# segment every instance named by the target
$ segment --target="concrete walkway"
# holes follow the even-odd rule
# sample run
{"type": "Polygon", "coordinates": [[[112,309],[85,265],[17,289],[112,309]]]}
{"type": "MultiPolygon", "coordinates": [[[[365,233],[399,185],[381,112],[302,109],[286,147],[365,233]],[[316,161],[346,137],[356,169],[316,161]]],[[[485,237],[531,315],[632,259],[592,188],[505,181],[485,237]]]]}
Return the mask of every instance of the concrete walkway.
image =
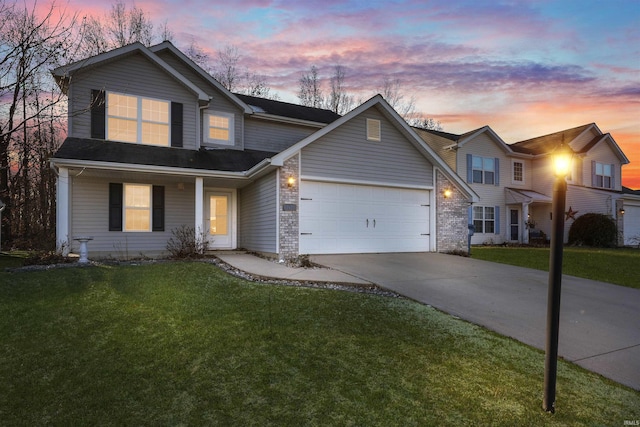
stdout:
{"type": "Polygon", "coordinates": [[[218,258],[230,265],[242,271],[258,276],[269,278],[300,281],[323,282],[365,285],[371,283],[365,280],[340,271],[327,268],[294,268],[269,260],[245,253],[221,252],[213,252],[218,258]]]}
{"type": "MultiPolygon", "coordinates": [[[[375,284],[543,350],[545,344],[548,272],[435,253],[331,255],[312,256],[312,262],[329,267],[325,269],[292,268],[248,254],[216,252],[220,259],[238,269],[258,276],[303,281],[364,284],[375,284]]],[[[640,290],[563,275],[560,325],[559,356],[625,385],[640,391],[640,290]]]]}

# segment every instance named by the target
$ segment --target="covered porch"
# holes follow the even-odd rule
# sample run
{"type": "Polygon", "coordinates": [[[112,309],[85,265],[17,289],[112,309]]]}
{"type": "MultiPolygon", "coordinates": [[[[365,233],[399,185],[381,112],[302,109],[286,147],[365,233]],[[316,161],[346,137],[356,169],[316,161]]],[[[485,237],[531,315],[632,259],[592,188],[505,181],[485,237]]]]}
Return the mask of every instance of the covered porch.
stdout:
{"type": "Polygon", "coordinates": [[[536,191],[510,188],[505,188],[505,199],[507,207],[507,240],[513,242],[524,244],[537,243],[544,243],[546,239],[545,236],[547,233],[544,220],[546,211],[550,210],[552,201],[551,197],[536,191]]]}

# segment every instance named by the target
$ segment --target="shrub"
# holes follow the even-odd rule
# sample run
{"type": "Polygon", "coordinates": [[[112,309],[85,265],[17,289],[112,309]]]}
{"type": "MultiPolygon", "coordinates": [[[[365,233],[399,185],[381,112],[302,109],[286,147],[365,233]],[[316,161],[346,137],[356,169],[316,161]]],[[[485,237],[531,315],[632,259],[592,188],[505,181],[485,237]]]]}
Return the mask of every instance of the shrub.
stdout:
{"type": "Polygon", "coordinates": [[[70,258],[63,255],[59,252],[51,251],[37,251],[30,254],[24,260],[24,265],[28,266],[31,265],[49,265],[71,263],[76,261],[76,259],[70,258]]]}
{"type": "Polygon", "coordinates": [[[196,240],[196,232],[194,227],[184,225],[172,230],[172,237],[168,240],[166,248],[172,258],[184,259],[185,258],[201,258],[208,249],[208,242],[204,233],[201,233],[196,240]]]}
{"type": "Polygon", "coordinates": [[[568,244],[579,245],[583,245],[597,247],[613,247],[617,245],[617,228],[614,221],[610,217],[606,215],[594,213],[587,213],[577,218],[571,226],[569,231],[568,240],[568,244]]]}

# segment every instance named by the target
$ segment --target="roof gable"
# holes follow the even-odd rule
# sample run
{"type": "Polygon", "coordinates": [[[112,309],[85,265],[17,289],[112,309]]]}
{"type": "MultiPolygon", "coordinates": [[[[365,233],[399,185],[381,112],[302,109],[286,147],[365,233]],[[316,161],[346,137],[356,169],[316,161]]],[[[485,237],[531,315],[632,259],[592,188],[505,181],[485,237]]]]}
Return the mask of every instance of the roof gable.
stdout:
{"type": "Polygon", "coordinates": [[[480,198],[442,159],[430,146],[423,141],[415,131],[399,115],[384,99],[380,94],[378,94],[338,119],[304,139],[278,154],[272,158],[272,165],[278,166],[282,166],[286,160],[293,156],[307,146],[312,143],[373,107],[377,107],[381,113],[385,116],[394,127],[404,135],[407,140],[417,148],[434,166],[439,168],[447,177],[455,185],[470,197],[476,203],[480,198]]]}
{"type": "Polygon", "coordinates": [[[563,142],[570,145],[576,138],[592,129],[596,130],[600,135],[602,134],[594,123],[591,123],[577,127],[530,139],[513,143],[510,146],[514,151],[522,153],[535,155],[548,154],[556,148],[563,142]]]}
{"type": "Polygon", "coordinates": [[[585,154],[601,143],[606,143],[623,164],[628,164],[629,160],[609,133],[603,134],[594,122],[573,128],[514,143],[510,145],[514,151],[533,155],[547,155],[563,143],[568,144],[576,154],[585,154]],[[573,142],[581,138],[588,137],[590,132],[593,136],[581,148],[573,142]]]}
{"type": "Polygon", "coordinates": [[[66,93],[68,88],[70,78],[74,73],[98,66],[102,64],[117,60],[124,57],[138,53],[142,55],[192,92],[197,95],[198,99],[203,103],[209,101],[209,96],[192,82],[179,73],[156,55],[149,49],[137,42],[132,44],[90,57],[86,59],[54,69],[52,73],[61,89],[66,93]]]}
{"type": "Polygon", "coordinates": [[[163,51],[169,52],[189,67],[221,93],[233,103],[237,105],[241,109],[248,114],[252,113],[252,111],[247,104],[240,99],[233,93],[228,90],[224,86],[178,49],[169,41],[164,41],[164,42],[150,47],[149,50],[155,53],[163,51]]]}
{"type": "Polygon", "coordinates": [[[466,133],[461,135],[457,143],[457,147],[461,147],[475,140],[478,136],[483,134],[487,134],[492,141],[507,154],[512,154],[513,151],[510,146],[503,141],[503,140],[488,125],[483,127],[466,133]]]}

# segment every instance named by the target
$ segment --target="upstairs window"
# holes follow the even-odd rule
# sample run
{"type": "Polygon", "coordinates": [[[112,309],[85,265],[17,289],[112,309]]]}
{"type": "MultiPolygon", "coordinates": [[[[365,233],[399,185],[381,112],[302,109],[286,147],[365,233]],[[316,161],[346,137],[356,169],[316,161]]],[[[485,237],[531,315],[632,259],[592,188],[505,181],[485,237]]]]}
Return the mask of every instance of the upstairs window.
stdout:
{"type": "Polygon", "coordinates": [[[523,162],[518,161],[514,161],[513,164],[513,182],[516,183],[523,183],[524,181],[524,166],[523,162]]]}
{"type": "Polygon", "coordinates": [[[170,117],[170,102],[142,97],[108,92],[106,102],[106,139],[116,141],[163,146],[169,146],[170,140],[170,127],[169,123],[170,117]]]}
{"type": "Polygon", "coordinates": [[[473,183],[478,183],[495,185],[496,163],[494,158],[481,157],[477,156],[472,156],[472,171],[473,183]]]}
{"type": "Polygon", "coordinates": [[[381,124],[380,120],[372,119],[366,119],[367,140],[374,141],[381,141],[381,124]]]}
{"type": "Polygon", "coordinates": [[[213,144],[234,145],[234,118],[233,114],[218,112],[205,114],[205,141],[213,144]]]}
{"type": "Polygon", "coordinates": [[[613,188],[613,165],[609,164],[605,164],[598,162],[594,162],[594,174],[593,185],[594,187],[605,188],[609,189],[613,188]]]}

